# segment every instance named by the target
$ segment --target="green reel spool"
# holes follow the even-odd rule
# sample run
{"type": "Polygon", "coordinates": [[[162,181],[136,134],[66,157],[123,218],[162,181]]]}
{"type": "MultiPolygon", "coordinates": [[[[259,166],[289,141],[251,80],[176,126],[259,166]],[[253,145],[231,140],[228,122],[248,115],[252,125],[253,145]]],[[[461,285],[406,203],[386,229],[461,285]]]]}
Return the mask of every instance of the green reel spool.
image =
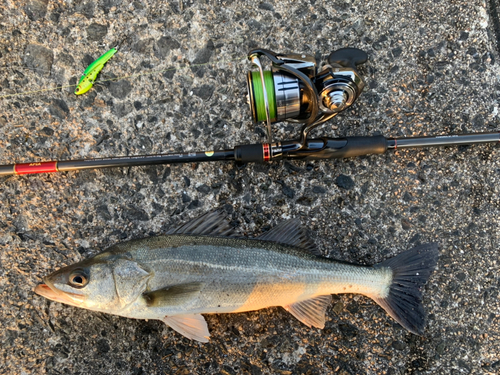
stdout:
{"type": "MultiPolygon", "coordinates": [[[[260,72],[256,71],[249,71],[247,77],[247,81],[250,104],[252,111],[253,117],[256,122],[263,121],[267,121],[265,102],[260,72]]],[[[273,75],[272,71],[263,71],[264,79],[269,107],[270,122],[277,122],[277,116],[275,90],[273,75]]]]}

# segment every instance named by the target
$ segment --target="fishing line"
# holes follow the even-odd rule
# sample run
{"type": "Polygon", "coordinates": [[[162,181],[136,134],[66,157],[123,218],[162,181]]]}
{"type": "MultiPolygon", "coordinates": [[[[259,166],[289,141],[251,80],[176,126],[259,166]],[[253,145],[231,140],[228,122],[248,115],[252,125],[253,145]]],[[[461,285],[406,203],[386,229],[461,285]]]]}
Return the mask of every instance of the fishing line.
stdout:
{"type": "MultiPolygon", "coordinates": [[[[135,78],[148,75],[159,74],[167,72],[175,71],[179,71],[184,69],[200,67],[214,65],[218,63],[226,64],[241,61],[241,58],[236,58],[238,59],[226,60],[196,64],[192,64],[177,68],[172,68],[139,73],[112,78],[101,80],[94,82],[94,84],[102,83],[121,80],[122,79],[135,78]]],[[[64,85],[51,88],[35,90],[25,91],[17,93],[2,95],[0,95],[0,99],[2,99],[24,95],[28,95],[33,94],[58,90],[68,88],[72,88],[78,86],[78,83],[71,85],[64,85]]],[[[20,68],[34,71],[35,70],[39,70],[41,69],[34,69],[23,67],[18,67],[20,68]]],[[[48,71],[42,70],[41,71],[47,72],[48,71]]]]}
{"type": "MultiPolygon", "coordinates": [[[[266,116],[264,93],[262,85],[260,73],[256,71],[251,71],[251,83],[254,96],[256,112],[256,117],[257,121],[266,121],[266,116]]],[[[276,103],[274,85],[273,75],[271,71],[264,71],[264,80],[267,94],[268,98],[269,110],[269,114],[272,122],[276,119],[276,103]]]]}

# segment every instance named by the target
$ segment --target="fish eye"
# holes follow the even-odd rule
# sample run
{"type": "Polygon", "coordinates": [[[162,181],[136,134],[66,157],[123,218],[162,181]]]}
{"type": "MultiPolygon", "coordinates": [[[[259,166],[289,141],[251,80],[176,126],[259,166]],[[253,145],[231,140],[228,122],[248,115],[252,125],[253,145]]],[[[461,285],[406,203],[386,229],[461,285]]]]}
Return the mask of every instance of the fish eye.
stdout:
{"type": "Polygon", "coordinates": [[[78,288],[82,288],[86,286],[88,282],[88,276],[81,270],[76,270],[71,273],[69,277],[69,284],[74,287],[78,288]]]}

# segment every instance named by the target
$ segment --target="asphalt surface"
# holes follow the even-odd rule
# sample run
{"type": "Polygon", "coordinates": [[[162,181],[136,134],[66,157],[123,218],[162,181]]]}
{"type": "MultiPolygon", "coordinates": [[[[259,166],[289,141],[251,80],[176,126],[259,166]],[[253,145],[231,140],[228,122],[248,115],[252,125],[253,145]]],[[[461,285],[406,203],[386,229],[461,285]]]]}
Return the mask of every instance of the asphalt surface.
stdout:
{"type": "MultiPolygon", "coordinates": [[[[385,154],[345,160],[276,163],[238,168],[230,163],[153,166],[0,178],[0,373],[19,374],[401,374],[493,374],[500,372],[500,263],[498,253],[500,238],[500,147],[496,144],[389,152],[385,154]],[[212,336],[210,344],[201,344],[185,339],[158,321],[138,321],[87,311],[48,301],[32,293],[42,277],[60,267],[92,255],[117,242],[154,235],[215,208],[225,209],[242,232],[255,236],[288,217],[300,217],[325,256],[372,265],[420,243],[438,242],[440,261],[423,293],[428,320],[424,336],[409,334],[368,298],[350,295],[335,296],[324,330],[308,329],[280,307],[249,313],[206,316],[212,336]]],[[[360,70],[368,85],[354,106],[313,133],[318,136],[374,135],[405,136],[498,131],[500,67],[497,45],[500,29],[497,1],[468,1],[267,1],[64,1],[3,1],[0,6],[0,164],[213,149],[264,141],[262,125],[253,125],[246,99],[247,51],[258,46],[281,52],[304,52],[324,61],[331,51],[348,46],[366,50],[370,59],[360,70]],[[73,87],[38,92],[43,89],[73,85],[91,61],[121,42],[121,49],[99,74],[100,83],[84,96],[73,95],[73,87]]],[[[275,139],[295,138],[299,129],[295,124],[275,124],[275,139]]]]}

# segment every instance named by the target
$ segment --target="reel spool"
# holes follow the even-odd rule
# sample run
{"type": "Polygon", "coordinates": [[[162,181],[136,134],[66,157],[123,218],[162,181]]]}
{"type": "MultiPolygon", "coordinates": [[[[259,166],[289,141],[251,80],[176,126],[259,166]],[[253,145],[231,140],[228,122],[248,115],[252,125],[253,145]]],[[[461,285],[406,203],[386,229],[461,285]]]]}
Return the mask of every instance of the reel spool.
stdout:
{"type": "Polygon", "coordinates": [[[302,136],[302,144],[304,144],[308,132],[316,126],[330,119],[340,112],[351,106],[360,94],[364,87],[364,83],[357,71],[356,66],[367,61],[367,55],[364,51],[353,48],[344,48],[331,53],[326,64],[318,72],[314,57],[306,54],[293,54],[279,55],[271,51],[263,49],[257,49],[250,51],[248,57],[259,70],[247,72],[247,86],[252,117],[255,122],[266,121],[268,130],[269,142],[271,144],[271,124],[283,121],[303,123],[302,136]],[[271,70],[263,70],[260,58],[263,54],[272,61],[271,70]]]}

